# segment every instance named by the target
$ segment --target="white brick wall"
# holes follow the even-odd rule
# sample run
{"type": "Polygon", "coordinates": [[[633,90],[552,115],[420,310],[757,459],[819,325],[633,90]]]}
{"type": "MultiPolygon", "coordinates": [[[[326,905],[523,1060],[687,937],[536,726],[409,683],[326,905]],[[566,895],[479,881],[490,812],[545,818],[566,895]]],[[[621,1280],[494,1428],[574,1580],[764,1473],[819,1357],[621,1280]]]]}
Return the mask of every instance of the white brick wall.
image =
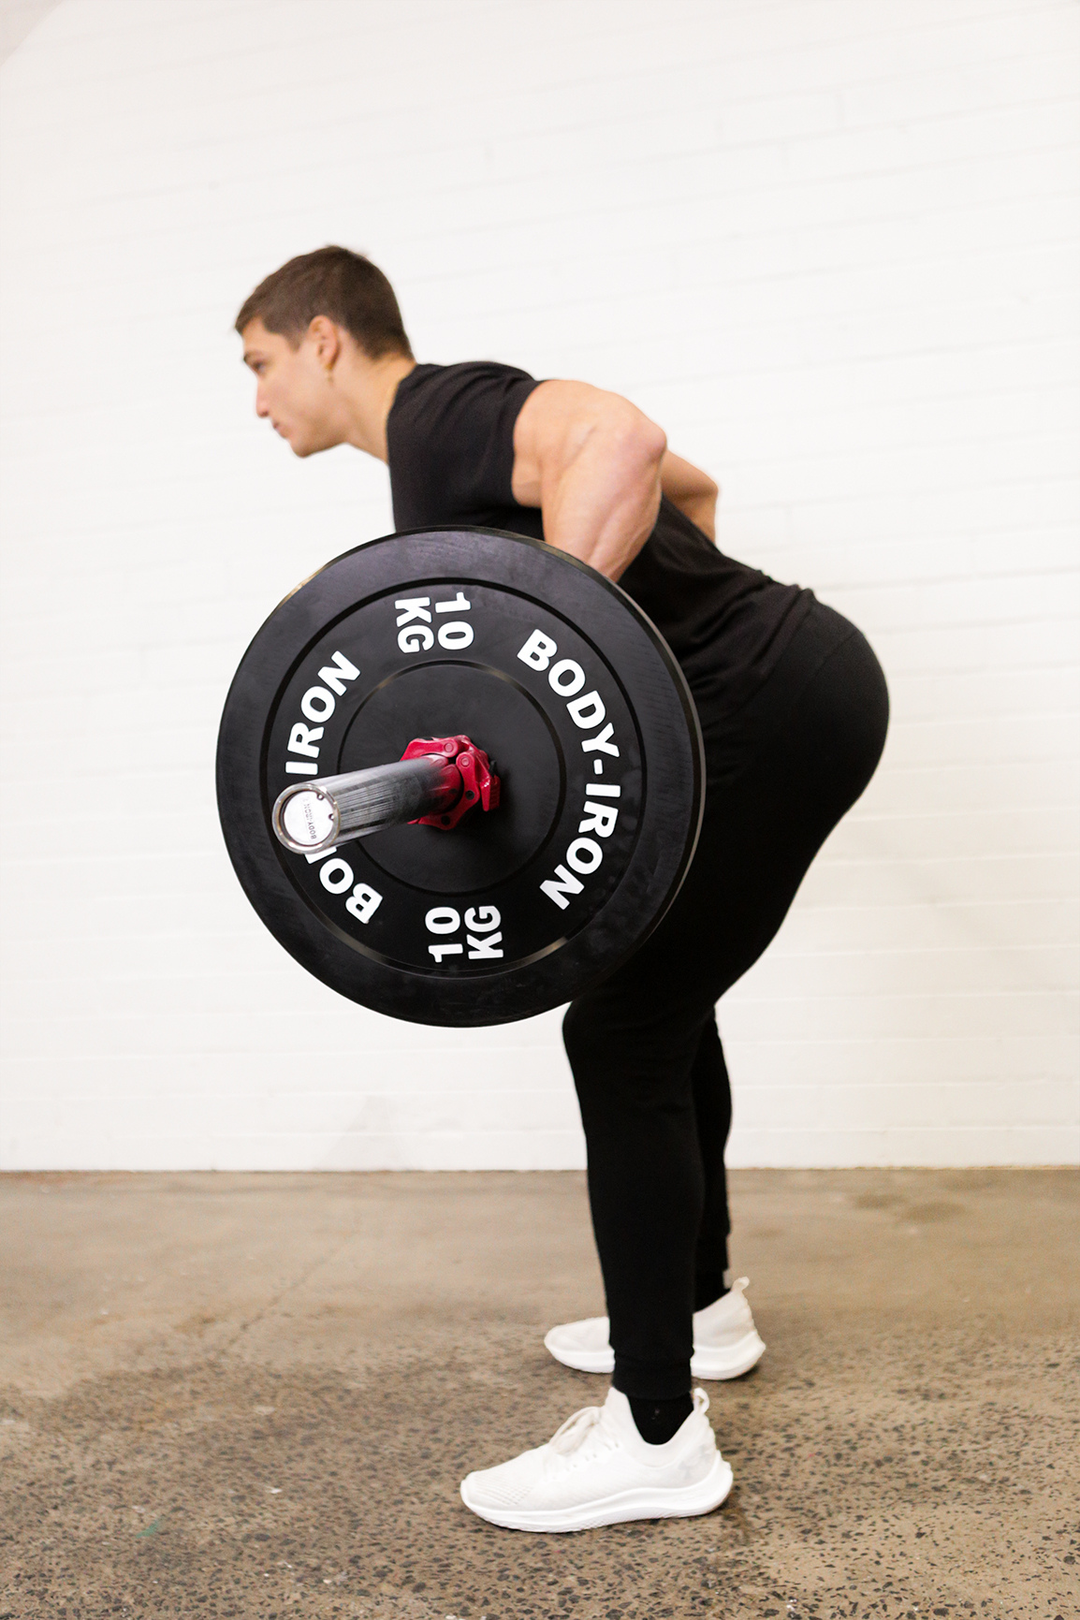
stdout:
{"type": "Polygon", "coordinates": [[[628,392],[723,483],[722,543],[733,554],[809,585],[867,629],[888,668],[896,718],[882,771],[816,866],[778,942],[721,1009],[738,1099],[732,1159],[741,1164],[1061,1162],[1077,1156],[1075,969],[1076,350],[1077,5],[1037,0],[259,0],[61,0],[3,66],[6,1026],[3,1165],[163,1167],[567,1166],[582,1162],[580,1134],[554,1016],[481,1034],[400,1025],[356,1009],[304,975],[258,925],[231,874],[215,821],[211,772],[217,719],[229,677],[250,634],[287,588],[337,551],[391,526],[383,469],[346,450],[301,465],[255,419],[230,320],[254,281],[291,254],[335,239],[368,250],[395,280],[421,358],[499,357],[545,374],[580,376],[628,392]]]}

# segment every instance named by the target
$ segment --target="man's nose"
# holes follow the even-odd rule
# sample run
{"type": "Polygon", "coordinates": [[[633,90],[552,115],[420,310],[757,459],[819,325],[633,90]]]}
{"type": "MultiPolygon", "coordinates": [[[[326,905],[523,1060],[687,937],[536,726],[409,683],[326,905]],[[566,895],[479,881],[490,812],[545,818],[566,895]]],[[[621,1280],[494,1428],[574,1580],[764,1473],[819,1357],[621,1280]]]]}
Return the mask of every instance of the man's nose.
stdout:
{"type": "Polygon", "coordinates": [[[264,398],[261,386],[256,390],[256,404],[255,402],[256,413],[259,418],[266,418],[269,414],[269,408],[264,398]]]}

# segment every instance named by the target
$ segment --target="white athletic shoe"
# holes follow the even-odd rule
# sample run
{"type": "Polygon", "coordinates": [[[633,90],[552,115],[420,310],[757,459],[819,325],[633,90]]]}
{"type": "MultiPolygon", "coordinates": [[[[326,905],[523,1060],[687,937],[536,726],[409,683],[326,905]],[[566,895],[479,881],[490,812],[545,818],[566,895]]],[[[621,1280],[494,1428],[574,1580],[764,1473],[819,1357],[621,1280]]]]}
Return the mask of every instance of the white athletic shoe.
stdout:
{"type": "Polygon", "coordinates": [[[470,1473],[459,1487],[464,1504],[487,1521],[506,1528],[544,1532],[568,1532],[632,1520],[701,1515],[719,1506],[732,1488],[732,1470],[722,1457],[705,1414],[710,1401],[703,1390],[694,1390],[694,1409],[674,1436],[663,1445],[648,1445],[637,1431],[627,1396],[612,1388],[603,1407],[586,1407],[567,1420],[548,1443],[493,1468],[470,1473]]]}
{"type": "MultiPolygon", "coordinates": [[[[737,1280],[727,1294],[693,1316],[694,1351],[690,1371],[694,1379],[725,1380],[742,1376],[758,1363],[766,1348],[756,1329],[744,1291],[750,1281],[744,1276],[737,1280]]],[[[543,1341],[555,1359],[574,1369],[587,1372],[610,1373],[614,1366],[614,1356],[609,1341],[609,1321],[607,1317],[597,1317],[557,1326],[550,1330],[543,1341]]]]}

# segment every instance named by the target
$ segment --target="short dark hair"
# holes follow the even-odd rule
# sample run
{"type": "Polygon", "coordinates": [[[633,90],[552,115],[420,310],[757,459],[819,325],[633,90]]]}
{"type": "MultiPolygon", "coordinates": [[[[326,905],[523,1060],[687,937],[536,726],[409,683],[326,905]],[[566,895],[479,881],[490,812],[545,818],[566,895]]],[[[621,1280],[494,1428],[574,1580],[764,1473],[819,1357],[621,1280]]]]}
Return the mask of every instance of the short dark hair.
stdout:
{"type": "Polygon", "coordinates": [[[320,314],[346,329],[371,360],[392,352],[413,358],[394,291],[388,279],[367,257],[344,248],[330,245],[290,260],[263,280],[245,301],[237,316],[234,327],[240,334],[251,321],[260,318],[268,331],[284,335],[296,347],[313,319],[320,314]]]}

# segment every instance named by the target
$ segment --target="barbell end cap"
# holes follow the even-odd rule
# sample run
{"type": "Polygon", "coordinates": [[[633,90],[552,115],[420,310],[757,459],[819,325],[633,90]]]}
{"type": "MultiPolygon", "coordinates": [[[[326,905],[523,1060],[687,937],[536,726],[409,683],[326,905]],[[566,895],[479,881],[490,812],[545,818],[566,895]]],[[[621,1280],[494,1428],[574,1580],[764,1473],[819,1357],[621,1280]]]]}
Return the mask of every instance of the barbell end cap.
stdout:
{"type": "Polygon", "coordinates": [[[272,824],[275,835],[284,846],[294,852],[309,855],[321,853],[334,847],[340,832],[340,813],[334,798],[318,786],[310,783],[290,784],[276,799],[272,812],[272,824]]]}

